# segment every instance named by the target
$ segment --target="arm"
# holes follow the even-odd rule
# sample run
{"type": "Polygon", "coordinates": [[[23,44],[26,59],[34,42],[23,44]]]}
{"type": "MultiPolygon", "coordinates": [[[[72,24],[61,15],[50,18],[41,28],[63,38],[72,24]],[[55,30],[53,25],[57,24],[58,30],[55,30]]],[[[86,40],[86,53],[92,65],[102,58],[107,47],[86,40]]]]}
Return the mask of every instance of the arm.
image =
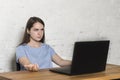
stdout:
{"type": "Polygon", "coordinates": [[[62,67],[62,66],[66,66],[71,65],[71,61],[62,59],[59,55],[55,54],[52,56],[53,63],[54,62],[58,65],[62,67]]]}
{"type": "Polygon", "coordinates": [[[25,65],[31,64],[31,63],[26,57],[23,57],[19,58],[19,60],[20,64],[25,65]]]}
{"type": "Polygon", "coordinates": [[[26,70],[31,71],[38,71],[39,69],[38,65],[36,64],[31,64],[31,63],[26,57],[22,57],[19,59],[19,63],[23,65],[24,66],[26,70]]]}
{"type": "Polygon", "coordinates": [[[17,62],[21,64],[26,70],[31,71],[38,71],[39,69],[38,65],[36,64],[32,64],[26,56],[24,49],[24,47],[22,46],[20,46],[16,48],[16,58],[17,62]]]}

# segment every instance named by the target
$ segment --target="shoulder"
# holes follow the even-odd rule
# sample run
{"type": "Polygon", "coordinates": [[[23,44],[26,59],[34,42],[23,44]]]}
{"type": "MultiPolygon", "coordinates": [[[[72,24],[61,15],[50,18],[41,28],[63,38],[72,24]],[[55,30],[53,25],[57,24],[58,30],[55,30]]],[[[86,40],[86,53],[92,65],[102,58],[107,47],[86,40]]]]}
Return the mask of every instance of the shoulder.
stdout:
{"type": "Polygon", "coordinates": [[[47,43],[42,43],[42,46],[45,47],[49,47],[51,45],[45,44],[47,43]]]}
{"type": "Polygon", "coordinates": [[[44,48],[44,49],[48,51],[48,54],[49,52],[51,56],[55,54],[56,53],[54,49],[48,44],[43,44],[44,48]]]}
{"type": "Polygon", "coordinates": [[[52,48],[49,44],[43,43],[42,42],[42,47],[50,49],[48,48],[52,48]]]}
{"type": "Polygon", "coordinates": [[[23,44],[16,47],[17,50],[22,49],[24,49],[26,46],[26,44],[23,44]]]}

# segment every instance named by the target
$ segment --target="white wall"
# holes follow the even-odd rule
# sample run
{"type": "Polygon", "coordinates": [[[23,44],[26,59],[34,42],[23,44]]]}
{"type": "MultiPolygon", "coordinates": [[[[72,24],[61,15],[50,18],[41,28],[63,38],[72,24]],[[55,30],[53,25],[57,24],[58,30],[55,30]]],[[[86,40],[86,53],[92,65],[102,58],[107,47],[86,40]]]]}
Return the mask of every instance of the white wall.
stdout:
{"type": "Polygon", "coordinates": [[[120,29],[120,0],[0,0],[0,68],[3,70],[0,70],[1,72],[4,71],[4,72],[11,71],[15,70],[15,49],[16,47],[20,42],[22,38],[27,19],[32,16],[37,16],[41,18],[45,21],[46,25],[45,27],[46,31],[46,42],[52,46],[59,55],[65,59],[71,59],[72,56],[73,44],[75,41],[92,40],[96,40],[107,39],[111,40],[111,42],[108,59],[108,63],[116,64],[120,64],[120,33],[119,35],[120,29]]]}

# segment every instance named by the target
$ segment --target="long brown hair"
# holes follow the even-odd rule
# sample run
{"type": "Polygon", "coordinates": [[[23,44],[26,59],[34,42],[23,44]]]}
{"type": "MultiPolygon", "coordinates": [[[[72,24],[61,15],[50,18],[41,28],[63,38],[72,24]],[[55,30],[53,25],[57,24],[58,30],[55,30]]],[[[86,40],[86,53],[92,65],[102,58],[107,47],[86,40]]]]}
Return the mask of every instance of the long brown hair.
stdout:
{"type": "MultiPolygon", "coordinates": [[[[34,23],[38,22],[42,24],[44,28],[45,26],[44,22],[41,18],[35,17],[30,17],[28,21],[27,22],[24,35],[22,42],[19,44],[21,45],[25,43],[28,43],[30,40],[30,36],[27,32],[27,28],[29,31],[33,26],[34,23]]],[[[41,40],[38,42],[40,42],[44,43],[45,41],[45,31],[43,31],[43,36],[41,40]]]]}

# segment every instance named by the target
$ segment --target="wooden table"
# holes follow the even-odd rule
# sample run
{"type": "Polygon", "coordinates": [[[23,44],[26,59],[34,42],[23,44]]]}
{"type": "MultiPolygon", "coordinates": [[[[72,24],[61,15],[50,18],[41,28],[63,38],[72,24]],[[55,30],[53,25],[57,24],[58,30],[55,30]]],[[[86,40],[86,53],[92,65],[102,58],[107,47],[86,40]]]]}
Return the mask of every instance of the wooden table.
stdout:
{"type": "Polygon", "coordinates": [[[66,75],[62,74],[55,73],[48,71],[50,70],[44,69],[46,70],[41,70],[38,72],[21,71],[8,72],[0,73],[0,77],[1,76],[12,79],[13,80],[109,80],[111,79],[120,78],[120,66],[116,65],[108,64],[106,68],[106,71],[94,73],[88,74],[79,75],[71,76],[66,75]]]}

